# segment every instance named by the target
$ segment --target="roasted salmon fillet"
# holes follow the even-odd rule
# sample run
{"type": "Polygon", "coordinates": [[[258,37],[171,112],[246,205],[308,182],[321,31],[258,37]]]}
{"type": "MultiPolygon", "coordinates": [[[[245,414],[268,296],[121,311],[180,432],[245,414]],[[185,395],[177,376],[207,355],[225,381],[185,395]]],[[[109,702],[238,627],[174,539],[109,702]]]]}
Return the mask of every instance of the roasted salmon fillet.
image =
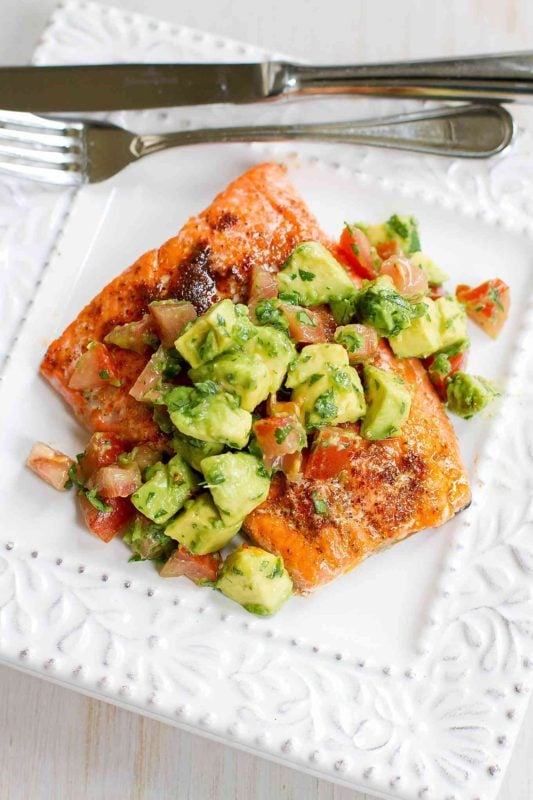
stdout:
{"type": "Polygon", "coordinates": [[[190,300],[201,314],[215,301],[230,297],[235,301],[246,301],[248,294],[249,276],[253,265],[281,266],[297,244],[304,239],[315,239],[331,246],[301,199],[295,191],[281,166],[267,163],[253,168],[233,182],[203,213],[188,220],[180,232],[158,249],[147,252],[103,289],[81,312],[58,339],[50,345],[41,366],[41,372],[72,408],[78,419],[90,429],[117,433],[132,443],[158,439],[160,434],[149,409],[129,396],[128,392],[149,357],[115,347],[113,354],[121,384],[118,388],[110,385],[84,392],[71,389],[68,384],[79,357],[91,341],[99,341],[116,326],[139,319],[151,301],[172,298],[190,300]]]}
{"type": "MultiPolygon", "coordinates": [[[[260,546],[281,555],[298,591],[309,592],[351,569],[368,556],[423,529],[442,525],[470,502],[470,491],[468,477],[462,461],[455,433],[424,369],[418,359],[396,359],[384,342],[375,363],[401,376],[413,392],[410,414],[398,437],[372,442],[356,435],[347,440],[347,448],[336,455],[339,472],[334,478],[321,476],[321,454],[316,452],[309,457],[302,482],[289,483],[280,475],[275,475],[268,500],[249,515],[245,524],[246,533],[260,546]],[[315,506],[316,497],[327,503],[327,518],[315,506]]],[[[357,434],[359,425],[343,426],[345,430],[357,434]]]]}
{"type": "MultiPolygon", "coordinates": [[[[469,502],[470,488],[455,434],[422,365],[415,359],[396,359],[385,343],[381,344],[377,364],[400,374],[412,392],[411,414],[398,437],[372,443],[358,436],[358,425],[343,426],[353,433],[343,454],[342,468],[332,477],[322,476],[315,453],[308,457],[301,480],[291,483],[280,473],[273,478],[269,499],[246,518],[244,530],[255,543],[282,556],[298,591],[309,592],[354,567],[368,555],[425,528],[442,525],[469,502]],[[317,512],[316,497],[327,501],[328,515],[317,512]]],[[[188,221],[177,236],[142,257],[106,287],[48,349],[40,370],[72,407],[77,417],[91,430],[113,431],[132,443],[159,439],[161,435],[149,408],[127,394],[149,356],[115,348],[113,352],[121,387],[106,385],[83,393],[68,387],[75,364],[89,342],[102,339],[115,326],[139,319],[152,301],[171,298],[191,300],[200,314],[220,298],[247,301],[252,265],[280,268],[298,243],[305,240],[319,240],[338,256],[334,243],[325,236],[279,165],[266,163],[253,168],[233,182],[204,212],[188,221]]]]}

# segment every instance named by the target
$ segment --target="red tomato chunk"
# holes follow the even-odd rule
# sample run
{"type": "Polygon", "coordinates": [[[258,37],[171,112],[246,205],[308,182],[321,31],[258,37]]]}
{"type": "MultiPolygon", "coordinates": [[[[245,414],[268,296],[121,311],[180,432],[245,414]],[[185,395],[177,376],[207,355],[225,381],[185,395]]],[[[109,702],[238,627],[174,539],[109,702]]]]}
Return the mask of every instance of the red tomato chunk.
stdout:
{"type": "Polygon", "coordinates": [[[456,289],[456,298],[465,305],[468,316],[477,324],[492,338],[497,338],[508,316],[510,307],[510,290],[508,285],[500,279],[496,278],[485,282],[477,287],[473,288],[466,285],[459,285],[456,289]]]}
{"type": "Polygon", "coordinates": [[[27,466],[42,479],[54,488],[61,491],[66,490],[66,485],[69,479],[69,469],[75,463],[72,459],[61,452],[54,449],[43,443],[38,442],[34,444],[27,460],[27,466]]]}
{"type": "Polygon", "coordinates": [[[184,575],[197,584],[207,581],[214,582],[217,578],[219,568],[222,562],[220,555],[218,553],[203,555],[195,555],[191,553],[183,547],[179,547],[172,554],[168,560],[163,566],[160,571],[161,577],[178,577],[184,575]]]}

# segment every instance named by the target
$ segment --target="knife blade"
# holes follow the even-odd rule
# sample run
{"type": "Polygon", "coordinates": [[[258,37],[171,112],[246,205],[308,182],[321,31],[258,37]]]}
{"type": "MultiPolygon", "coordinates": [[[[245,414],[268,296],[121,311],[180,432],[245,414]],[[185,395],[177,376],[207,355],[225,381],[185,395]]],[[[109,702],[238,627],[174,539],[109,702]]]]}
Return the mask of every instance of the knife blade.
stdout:
{"type": "Polygon", "coordinates": [[[322,94],[333,93],[466,100],[481,98],[503,101],[517,100],[533,101],[533,52],[384,64],[325,66],[298,65],[288,62],[221,64],[111,64],[82,66],[0,67],[0,109],[46,113],[109,111],[220,103],[247,103],[290,94],[322,94]]]}

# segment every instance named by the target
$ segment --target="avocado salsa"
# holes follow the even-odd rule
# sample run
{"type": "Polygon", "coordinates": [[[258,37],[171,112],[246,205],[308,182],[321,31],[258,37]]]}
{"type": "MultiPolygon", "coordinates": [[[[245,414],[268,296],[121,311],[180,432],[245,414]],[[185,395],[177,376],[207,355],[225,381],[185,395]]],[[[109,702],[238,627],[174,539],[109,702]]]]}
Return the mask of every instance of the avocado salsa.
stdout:
{"type": "MultiPolygon", "coordinates": [[[[154,351],[129,393],[136,401],[150,405],[165,444],[143,444],[128,452],[113,434],[95,433],[77,462],[41,444],[39,467],[30,455],[29,466],[58,489],[76,486],[87,525],[105,541],[128,524],[124,539],[133,552],[131,560],[152,560],[160,564],[162,576],[184,575],[218,590],[253,614],[265,616],[276,612],[292,593],[292,582],[280,556],[242,543],[222,560],[221,552],[237,536],[247,515],[268,498],[272,474],[282,471],[289,481],[299,480],[306,453],[321,429],[351,432],[337,426],[359,422],[361,437],[374,442],[400,435],[411,409],[411,390],[400,376],[375,364],[380,339],[386,339],[396,358],[421,358],[438,395],[452,412],[467,419],[484,408],[499,394],[489,380],[464,372],[469,345],[467,315],[493,335],[500,330],[509,308],[508,287],[496,279],[478,288],[460,287],[465,301],[444,291],[445,273],[421,251],[418,227],[414,217],[394,215],[386,223],[345,225],[335,257],[321,242],[300,242],[275,277],[268,269],[254,273],[249,306],[224,298],[199,316],[190,302],[171,299],[152,303],[141,320],[114,328],[102,342],[90,343],[74,368],[73,379],[80,390],[117,381],[112,359],[114,347],[143,353],[148,346],[154,351]]],[[[328,514],[327,502],[314,492],[312,498],[316,514],[328,514]]]]}

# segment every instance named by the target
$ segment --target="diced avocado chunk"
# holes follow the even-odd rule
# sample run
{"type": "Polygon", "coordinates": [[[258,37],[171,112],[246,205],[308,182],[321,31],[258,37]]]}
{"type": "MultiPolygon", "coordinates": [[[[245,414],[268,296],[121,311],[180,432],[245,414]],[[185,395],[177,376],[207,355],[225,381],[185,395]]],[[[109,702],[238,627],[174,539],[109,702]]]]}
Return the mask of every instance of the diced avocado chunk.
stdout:
{"type": "Polygon", "coordinates": [[[240,399],[240,404],[243,409],[251,411],[261,402],[267,398],[270,392],[271,374],[266,364],[261,360],[241,351],[237,352],[227,352],[216,358],[208,364],[189,371],[189,376],[193,382],[197,383],[210,379],[227,392],[237,395],[240,399]]]}
{"type": "Polygon", "coordinates": [[[211,306],[208,311],[186,326],[183,333],[179,336],[175,343],[176,348],[182,357],[194,368],[213,359],[218,355],[234,346],[234,340],[232,336],[232,331],[238,319],[238,314],[235,306],[231,300],[225,299],[211,306]]]}
{"type": "Polygon", "coordinates": [[[298,305],[311,306],[327,303],[334,299],[338,299],[354,294],[354,286],[353,282],[344,268],[321,243],[314,241],[307,241],[299,244],[288,258],[283,267],[277,275],[280,297],[284,294],[297,295],[298,305]]]}
{"type": "Polygon", "coordinates": [[[354,227],[363,231],[367,237],[371,246],[375,247],[388,241],[392,238],[386,223],[368,225],[364,223],[355,223],[354,227]]]}
{"type": "Polygon", "coordinates": [[[284,566],[283,559],[260,548],[241,546],[227,557],[223,564],[216,586],[224,595],[240,604],[249,612],[262,616],[274,614],[292,594],[293,585],[290,577],[284,566]]]}
{"type": "Polygon", "coordinates": [[[327,425],[336,425],[345,422],[352,422],[362,417],[366,409],[364,394],[358,374],[354,368],[349,366],[334,366],[324,365],[320,372],[312,374],[308,379],[294,388],[291,399],[299,404],[304,414],[305,426],[307,431],[327,425]]]}
{"type": "Polygon", "coordinates": [[[386,224],[390,238],[395,239],[399,242],[404,253],[408,256],[421,249],[418,228],[418,223],[415,217],[411,215],[400,215],[394,214],[387,220],[386,224]]]}
{"type": "Polygon", "coordinates": [[[338,344],[314,344],[305,346],[297,357],[290,365],[287,378],[284,384],[289,388],[293,388],[307,380],[313,375],[319,374],[325,370],[329,366],[347,366],[349,362],[348,355],[344,347],[338,344]]]}
{"type": "Polygon", "coordinates": [[[208,457],[202,461],[202,471],[224,523],[233,524],[240,522],[255,508],[266,500],[270,487],[270,479],[262,461],[255,456],[247,453],[227,453],[208,457]]]}
{"type": "Polygon", "coordinates": [[[424,298],[418,305],[424,309],[423,315],[412,321],[411,325],[396,335],[389,337],[389,342],[395,355],[400,358],[417,357],[426,357],[441,349],[441,316],[436,303],[430,298],[424,298]]]}
{"type": "Polygon", "coordinates": [[[182,434],[208,442],[215,442],[239,449],[245,447],[248,441],[252,424],[252,417],[249,412],[239,407],[239,400],[226,392],[220,391],[213,381],[205,381],[194,388],[182,386],[177,387],[167,392],[164,398],[173,424],[182,434]]]}
{"type": "Polygon", "coordinates": [[[365,365],[364,370],[364,380],[366,388],[367,411],[361,426],[361,435],[365,438],[371,440],[379,440],[396,436],[400,433],[402,427],[409,415],[411,404],[411,396],[402,378],[393,373],[371,365],[365,365]]]}
{"type": "Polygon", "coordinates": [[[366,235],[371,245],[375,247],[388,241],[396,239],[399,243],[403,252],[407,255],[420,251],[420,243],[417,220],[411,215],[403,215],[393,214],[385,223],[373,225],[368,225],[364,223],[356,223],[355,227],[360,228],[366,235]]]}
{"type": "Polygon", "coordinates": [[[491,382],[482,377],[460,372],[456,372],[449,381],[447,387],[447,403],[448,409],[459,416],[468,419],[488,406],[500,394],[491,382]]]}
{"type": "Polygon", "coordinates": [[[165,465],[161,461],[149,468],[147,473],[150,477],[144,482],[138,490],[131,495],[131,501],[139,511],[154,522],[161,524],[167,522],[184,504],[191,496],[196,489],[198,484],[197,479],[189,466],[180,455],[176,455],[165,465]]]}
{"type": "Polygon", "coordinates": [[[438,299],[435,303],[440,316],[440,344],[439,349],[443,350],[447,350],[451,347],[466,342],[468,338],[467,327],[467,315],[464,306],[453,297],[449,296],[445,296],[438,299]]]}
{"type": "Polygon", "coordinates": [[[296,350],[293,343],[284,332],[266,324],[265,326],[257,328],[257,335],[250,339],[243,347],[244,352],[256,359],[262,361],[268,368],[270,375],[270,380],[268,388],[269,393],[273,393],[281,387],[289,365],[296,356],[296,350]]]}
{"type": "Polygon", "coordinates": [[[367,284],[358,294],[355,304],[355,313],[359,321],[373,326],[380,336],[394,336],[410,326],[413,320],[425,312],[420,303],[414,305],[397,292],[390,277],[385,274],[367,284]]]}
{"type": "Polygon", "coordinates": [[[191,552],[200,555],[212,553],[221,549],[237,534],[241,526],[241,521],[229,525],[223,521],[210,493],[206,491],[187,503],[184,510],[166,526],[165,534],[172,539],[177,541],[191,552]]]}
{"type": "Polygon", "coordinates": [[[165,534],[165,530],[163,525],[159,525],[147,519],[137,517],[124,536],[123,541],[130,546],[133,553],[131,561],[149,560],[164,561],[168,558],[175,547],[175,543],[165,534]]]}
{"type": "Polygon", "coordinates": [[[201,461],[208,456],[220,454],[224,449],[224,445],[220,443],[204,441],[184,435],[180,435],[173,438],[172,442],[172,446],[176,453],[179,453],[190,466],[201,473],[201,461]]]}
{"type": "Polygon", "coordinates": [[[425,254],[420,251],[412,254],[409,258],[410,262],[424,272],[428,280],[428,283],[433,286],[440,286],[450,278],[436,263],[425,254]]]}

